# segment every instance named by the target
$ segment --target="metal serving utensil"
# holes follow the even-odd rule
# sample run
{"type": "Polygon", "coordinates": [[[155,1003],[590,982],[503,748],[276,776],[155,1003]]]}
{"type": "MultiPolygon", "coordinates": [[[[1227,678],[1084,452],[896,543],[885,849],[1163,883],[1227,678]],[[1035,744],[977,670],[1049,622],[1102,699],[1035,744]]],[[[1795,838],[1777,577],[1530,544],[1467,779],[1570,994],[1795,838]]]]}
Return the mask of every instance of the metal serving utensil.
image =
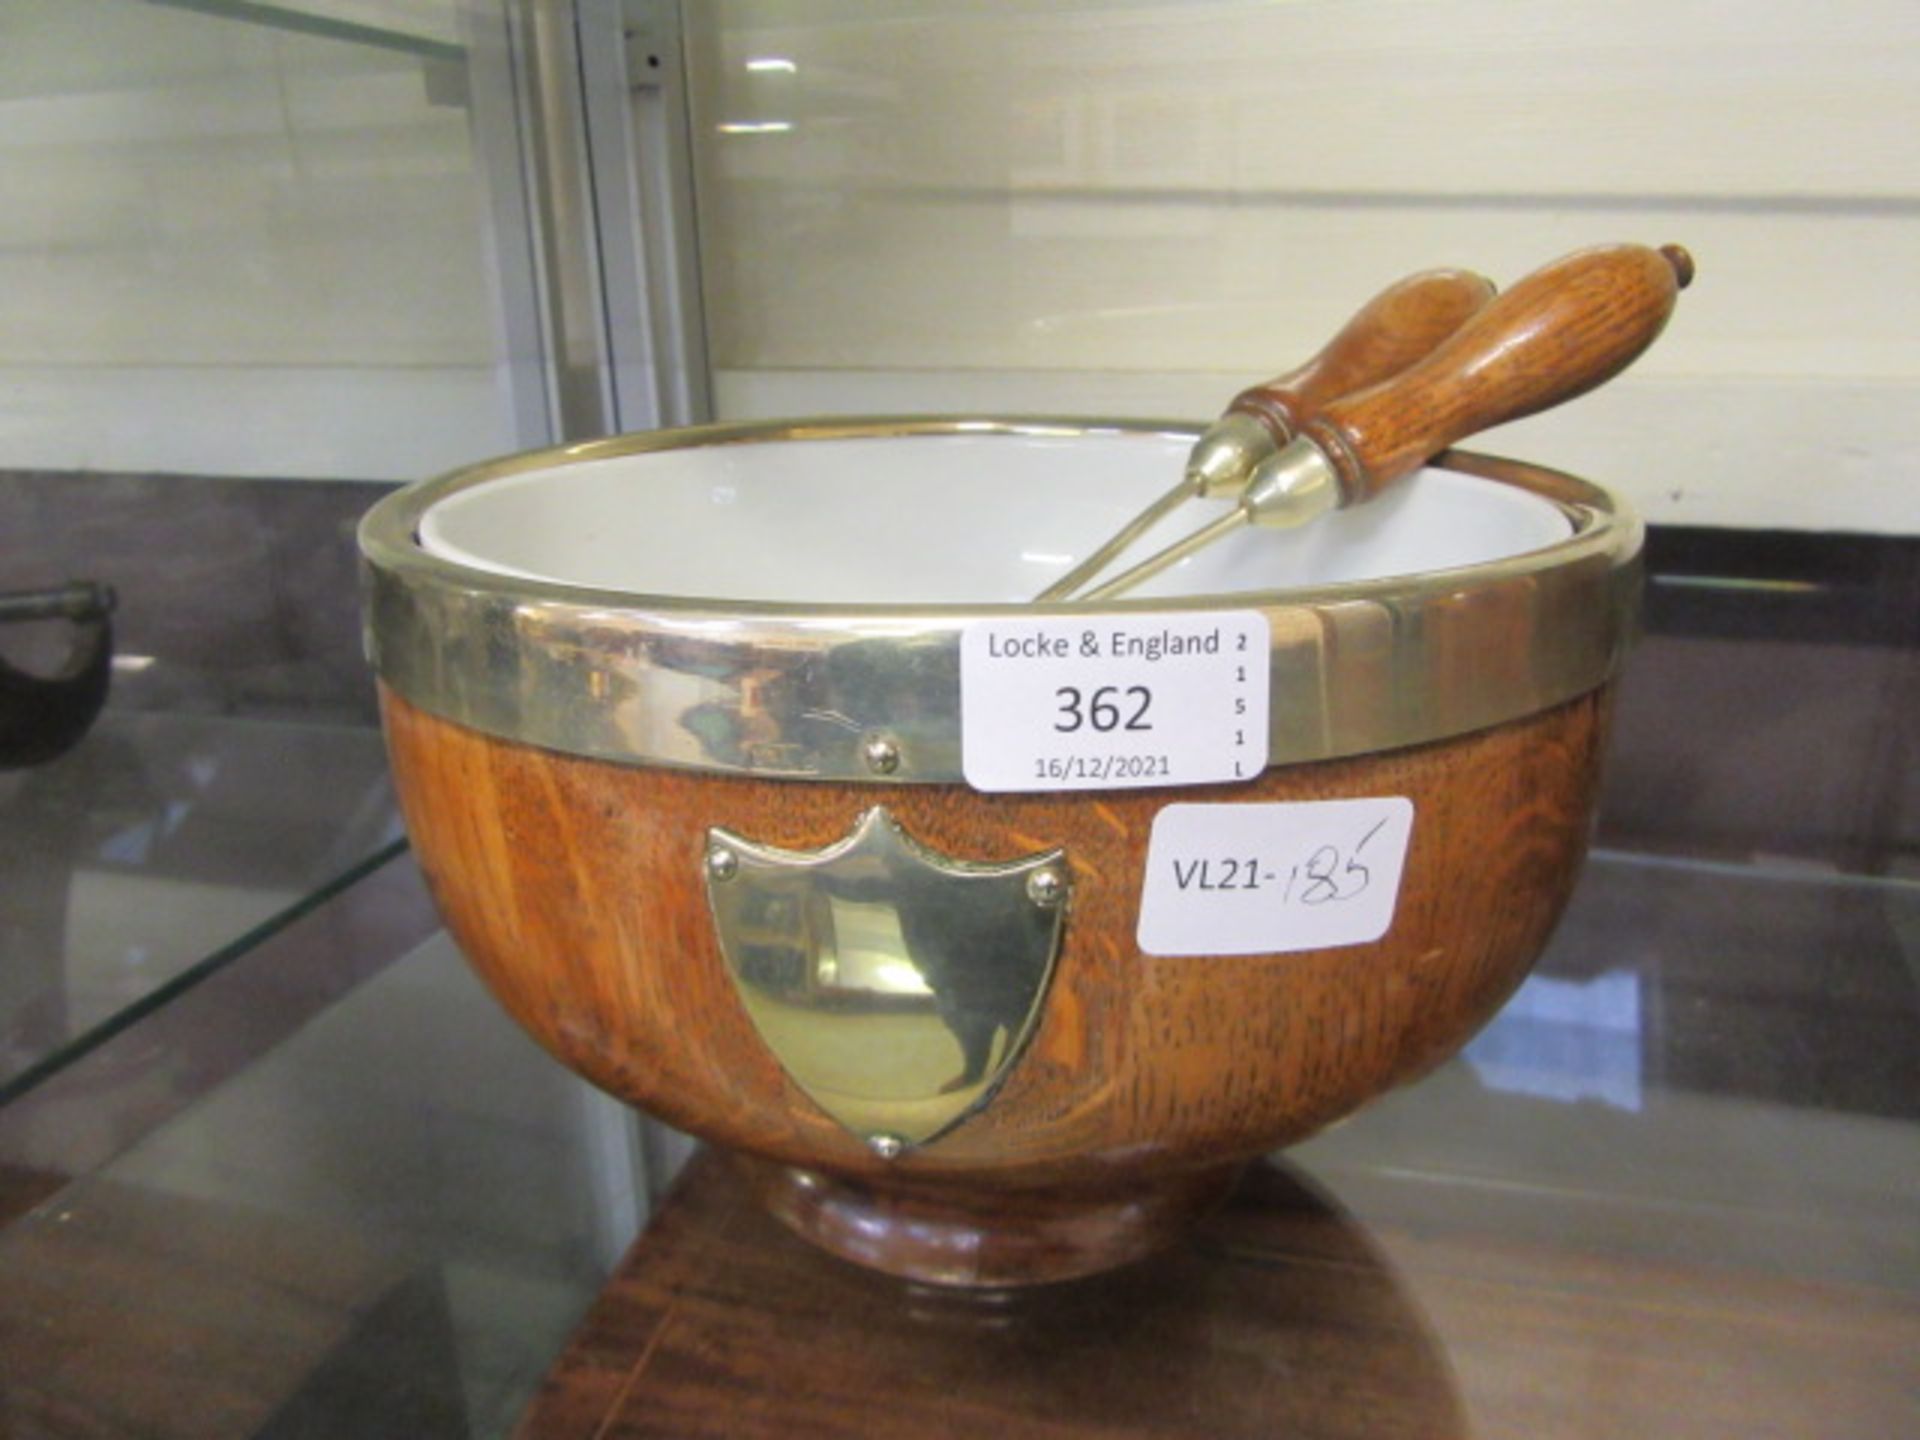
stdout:
{"type": "Polygon", "coordinates": [[[1119,596],[1244,525],[1291,529],[1335,509],[1367,502],[1437,453],[1476,432],[1550,408],[1595,388],[1626,368],[1657,339],[1694,272],[1691,256],[1679,245],[1651,248],[1624,243],[1578,251],[1535,271],[1481,309],[1423,359],[1374,388],[1335,400],[1304,425],[1301,435],[1258,464],[1232,510],[1078,598],[1101,601],[1119,596]]]}
{"type": "Polygon", "coordinates": [[[1376,295],[1312,358],[1293,370],[1240,392],[1193,448],[1181,481],[1137,514],[1107,540],[1036,596],[1037,601],[1063,600],[1100,573],[1166,515],[1187,499],[1235,496],[1247,485],[1255,466],[1298,435],[1305,423],[1333,399],[1384,382],[1426,355],[1492,298],[1495,286],[1482,276],[1459,269],[1436,269],[1409,276],[1376,295]]]}

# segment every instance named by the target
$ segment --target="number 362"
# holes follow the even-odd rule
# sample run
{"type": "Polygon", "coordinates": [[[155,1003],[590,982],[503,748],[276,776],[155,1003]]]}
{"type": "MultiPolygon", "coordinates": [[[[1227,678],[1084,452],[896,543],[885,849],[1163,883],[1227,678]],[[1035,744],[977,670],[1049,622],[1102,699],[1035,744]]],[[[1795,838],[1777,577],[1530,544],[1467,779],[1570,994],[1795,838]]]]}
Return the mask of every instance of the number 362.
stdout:
{"type": "Polygon", "coordinates": [[[1127,687],[1103,686],[1086,695],[1077,687],[1059,687],[1055,692],[1058,709],[1053,728],[1059,733],[1072,733],[1085,728],[1102,733],[1123,729],[1131,731],[1146,731],[1154,728],[1147,716],[1153,699],[1149,687],[1136,685],[1127,687]]]}

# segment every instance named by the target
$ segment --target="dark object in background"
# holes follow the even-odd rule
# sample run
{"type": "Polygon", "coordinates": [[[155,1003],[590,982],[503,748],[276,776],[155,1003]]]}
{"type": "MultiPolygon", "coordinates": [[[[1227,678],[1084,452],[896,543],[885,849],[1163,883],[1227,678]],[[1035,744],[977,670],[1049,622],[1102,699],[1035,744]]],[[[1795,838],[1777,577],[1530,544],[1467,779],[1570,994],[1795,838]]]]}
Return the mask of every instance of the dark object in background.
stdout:
{"type": "Polygon", "coordinates": [[[75,582],[49,589],[0,593],[0,624],[65,620],[75,629],[67,659],[51,675],[35,675],[0,658],[0,770],[41,764],[62,754],[79,741],[102,709],[109,689],[113,643],[111,615],[116,599],[111,587],[92,582],[75,582]]]}

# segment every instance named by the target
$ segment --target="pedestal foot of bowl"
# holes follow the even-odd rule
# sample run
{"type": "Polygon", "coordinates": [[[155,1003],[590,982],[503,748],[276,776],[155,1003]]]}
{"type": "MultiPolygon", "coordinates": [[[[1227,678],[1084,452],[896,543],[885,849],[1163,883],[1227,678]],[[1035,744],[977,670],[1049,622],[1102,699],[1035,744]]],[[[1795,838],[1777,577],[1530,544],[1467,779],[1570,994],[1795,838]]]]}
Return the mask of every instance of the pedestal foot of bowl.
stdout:
{"type": "Polygon", "coordinates": [[[1162,1248],[1227,1198],[1246,1166],[1239,1161],[1096,1190],[1017,1190],[942,1180],[921,1186],[907,1179],[871,1182],[734,1154],[759,1198],[773,1215],[797,1233],[839,1257],[913,1281],[946,1286],[1005,1287],[1067,1281],[1123,1265],[1162,1248]]]}

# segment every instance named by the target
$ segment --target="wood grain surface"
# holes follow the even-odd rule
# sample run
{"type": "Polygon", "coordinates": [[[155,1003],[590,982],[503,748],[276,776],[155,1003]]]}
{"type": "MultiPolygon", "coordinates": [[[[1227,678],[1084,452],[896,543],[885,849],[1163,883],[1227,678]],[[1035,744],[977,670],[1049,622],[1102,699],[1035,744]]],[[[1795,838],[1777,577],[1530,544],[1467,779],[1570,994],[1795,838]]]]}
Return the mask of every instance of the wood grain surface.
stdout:
{"type": "Polygon", "coordinates": [[[468,1433],[455,1334],[443,1279],[433,1267],[371,1245],[351,1226],[95,1178],[0,1232],[0,1437],[10,1440],[295,1440],[300,1437],[406,1440],[468,1433]],[[408,1375],[405,1386],[390,1383],[394,1369],[408,1375]]]}
{"type": "Polygon", "coordinates": [[[959,787],[761,781],[579,759],[485,736],[383,697],[398,790],[420,861],[455,939],[507,1009],[552,1053],[597,1083],[684,1130],[767,1159],[873,1180],[974,1177],[995,1187],[1100,1187],[1223,1165],[1307,1134],[1449,1055],[1513,991],[1538,953],[1567,897],[1584,850],[1608,707],[1602,691],[1515,723],[1393,754],[1272,770],[1243,788],[987,796],[959,787]],[[913,837],[952,856],[993,862],[1065,845],[1075,887],[1055,976],[1032,1040],[991,1103],[945,1136],[889,1164],[816,1108],[785,1074],[747,1018],[712,933],[701,864],[709,825],[787,848],[813,848],[838,838],[871,805],[886,804],[913,837]],[[1133,943],[1144,853],[1154,814],[1171,801],[1277,801],[1407,795],[1417,817],[1392,930],[1373,945],[1269,956],[1156,959],[1133,943]]]}
{"type": "Polygon", "coordinates": [[[1492,298],[1495,286],[1481,275],[1459,269],[1435,269],[1409,276],[1376,295],[1314,356],[1300,367],[1238,393],[1227,408],[1229,413],[1243,413],[1261,422],[1277,445],[1283,445],[1299,433],[1308,418],[1339,397],[1383,382],[1422,359],[1492,298]]]}
{"type": "Polygon", "coordinates": [[[518,1440],[757,1439],[872,1440],[1311,1436],[1332,1440],[1540,1440],[1554,1436],[1748,1440],[1757,1434],[1867,1440],[1913,1433],[1920,1309],[1892,1290],[1610,1250],[1544,1194],[1468,1188],[1450,1210],[1427,1209],[1419,1185],[1395,1191],[1364,1224],[1313,1177],[1284,1163],[1258,1162],[1228,1204],[1164,1254],[1093,1280],[1020,1292],[937,1292],[903,1285],[832,1260],[784,1233],[758,1210],[741,1179],[712,1154],[696,1159],[552,1368],[517,1430],[518,1440]],[[1517,1207],[1533,1214],[1532,1227],[1508,1225],[1517,1207]]]}
{"type": "Polygon", "coordinates": [[[29,1211],[60,1189],[69,1177],[49,1173],[38,1169],[0,1162],[0,1227],[29,1211]]]}
{"type": "Polygon", "coordinates": [[[1584,249],[1533,272],[1474,314],[1426,357],[1381,386],[1331,402],[1302,431],[1325,451],[1336,465],[1349,504],[1368,499],[1437,452],[1479,431],[1547,409],[1603,384],[1629,365],[1658,337],[1693,272],[1692,260],[1681,247],[1652,248],[1622,244],[1584,249]]]}
{"type": "Polygon", "coordinates": [[[1306,1181],[1262,1166],[1190,1243],[1135,1267],[1074,1284],[1011,1292],[931,1291],[868,1273],[813,1251],[764,1218],[733,1169],[711,1151],[696,1158],[559,1358],[518,1428],[518,1440],[760,1437],[1087,1437],[1308,1435],[1372,1440],[1466,1434],[1443,1351],[1375,1245],[1306,1181]]]}

